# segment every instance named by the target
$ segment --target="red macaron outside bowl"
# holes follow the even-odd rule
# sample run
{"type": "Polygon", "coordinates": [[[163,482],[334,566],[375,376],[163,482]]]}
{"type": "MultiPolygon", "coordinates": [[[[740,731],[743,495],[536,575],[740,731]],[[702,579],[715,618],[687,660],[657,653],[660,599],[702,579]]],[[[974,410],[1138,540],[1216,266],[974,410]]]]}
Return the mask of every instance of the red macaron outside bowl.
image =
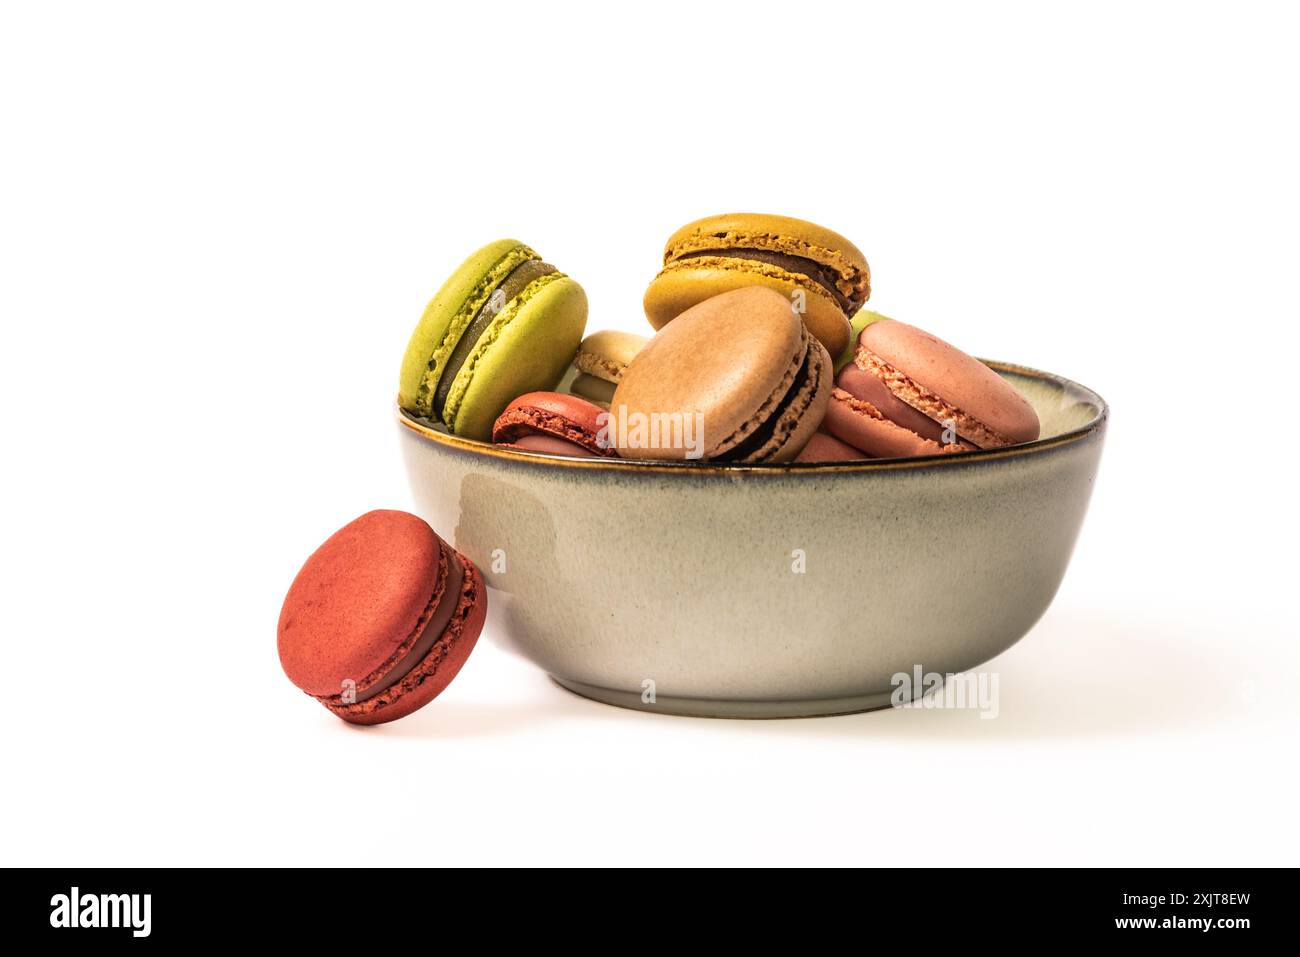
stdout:
{"type": "Polygon", "coordinates": [[[1010,447],[914,458],[779,464],[664,463],[610,458],[568,458],[467,440],[397,410],[402,449],[418,512],[482,569],[494,606],[498,637],[573,692],[611,704],[663,713],[739,717],[807,716],[867,710],[898,703],[899,674],[967,672],[1024,637],[1050,604],[1063,577],[1088,505],[1102,450],[1109,409],[1098,393],[1062,377],[1009,363],[986,362],[1030,402],[1042,423],[1039,439],[1010,447]]]}
{"type": "Polygon", "coordinates": [[[405,717],[434,699],[457,674],[477,642],[486,614],[487,592],[478,570],[415,515],[395,510],[376,510],[359,517],[335,533],[308,558],[286,594],[278,625],[278,651],[283,669],[292,682],[337,716],[352,724],[374,725],[405,717]]]}

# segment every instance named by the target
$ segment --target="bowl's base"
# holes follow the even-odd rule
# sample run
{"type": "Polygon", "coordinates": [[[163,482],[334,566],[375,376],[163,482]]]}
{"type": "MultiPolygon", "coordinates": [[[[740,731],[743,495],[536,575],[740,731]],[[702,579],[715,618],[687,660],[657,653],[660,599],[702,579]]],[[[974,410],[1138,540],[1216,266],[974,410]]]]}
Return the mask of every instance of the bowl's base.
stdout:
{"type": "Polygon", "coordinates": [[[577,695],[615,706],[648,712],[682,716],[721,718],[763,719],[831,716],[881,709],[891,707],[892,691],[856,696],[803,700],[757,700],[686,698],[655,694],[652,701],[641,693],[600,687],[551,675],[553,681],[577,695]]]}

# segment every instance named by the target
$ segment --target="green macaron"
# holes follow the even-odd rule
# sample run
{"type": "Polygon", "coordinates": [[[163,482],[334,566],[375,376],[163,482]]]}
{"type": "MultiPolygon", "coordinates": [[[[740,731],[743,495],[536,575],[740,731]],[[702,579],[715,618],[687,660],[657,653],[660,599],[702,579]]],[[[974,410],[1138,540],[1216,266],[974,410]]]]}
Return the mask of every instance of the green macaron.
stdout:
{"type": "Polygon", "coordinates": [[[540,259],[535,251],[514,239],[493,242],[468,257],[429,302],[410,340],[400,371],[398,404],[410,414],[444,423],[454,434],[489,441],[494,420],[515,397],[528,392],[553,390],[567,369],[581,342],[587,315],[587,298],[580,284],[540,259]]]}

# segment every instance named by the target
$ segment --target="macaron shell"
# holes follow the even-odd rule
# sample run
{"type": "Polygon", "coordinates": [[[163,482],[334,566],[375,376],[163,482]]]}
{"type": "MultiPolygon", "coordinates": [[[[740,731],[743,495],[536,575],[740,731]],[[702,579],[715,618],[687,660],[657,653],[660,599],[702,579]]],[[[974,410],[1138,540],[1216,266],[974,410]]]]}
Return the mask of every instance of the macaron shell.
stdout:
{"type": "Polygon", "coordinates": [[[410,339],[400,369],[398,401],[402,408],[427,417],[432,411],[432,398],[442,368],[463,332],[496,287],[520,264],[538,256],[532,249],[516,240],[504,239],[489,244],[471,254],[452,274],[429,302],[410,339]]]}
{"type": "Polygon", "coordinates": [[[616,383],[585,373],[580,373],[568,381],[567,388],[562,384],[560,389],[594,404],[608,411],[616,388],[616,383]]]}
{"type": "Polygon", "coordinates": [[[443,543],[428,525],[412,514],[381,509],[367,513],[336,532],[312,554],[297,575],[285,599],[278,625],[277,642],[280,659],[287,676],[301,689],[314,696],[338,695],[346,679],[356,682],[359,689],[415,641],[417,626],[445,581],[443,543]]]}
{"type": "MultiPolygon", "coordinates": [[[[831,267],[850,277],[847,281],[853,288],[847,292],[855,312],[870,296],[870,270],[865,256],[854,244],[841,234],[811,222],[791,217],[756,213],[730,213],[702,218],[679,229],[667,241],[664,251],[664,264],[684,253],[716,248],[758,248],[807,258],[831,267]]],[[[833,357],[839,350],[831,350],[833,357]]]]}
{"type": "Polygon", "coordinates": [[[935,421],[898,398],[885,383],[854,363],[850,363],[836,375],[836,385],[857,399],[869,403],[886,418],[924,438],[939,442],[943,440],[944,426],[935,421]]]}
{"type": "Polygon", "coordinates": [[[897,458],[939,454],[949,451],[960,451],[956,446],[942,446],[886,419],[871,415],[860,407],[855,399],[842,389],[836,388],[833,392],[821,427],[843,442],[866,453],[872,458],[897,458]]]}
{"type": "Polygon", "coordinates": [[[666,266],[646,290],[642,304],[653,328],[661,329],[686,310],[717,295],[743,288],[757,286],[769,288],[784,297],[788,307],[793,305],[795,290],[803,292],[803,322],[833,355],[838,355],[849,344],[851,328],[847,317],[833,297],[816,282],[767,264],[745,260],[708,258],[687,260],[666,266]]]}
{"type": "Polygon", "coordinates": [[[536,392],[523,395],[510,402],[494,424],[492,438],[495,443],[513,444],[530,434],[546,435],[578,445],[593,454],[614,455],[613,447],[603,447],[599,444],[606,429],[608,412],[576,396],[553,392],[536,392]]]}
{"type": "Polygon", "coordinates": [[[862,331],[869,325],[875,322],[888,321],[889,317],[870,310],[862,309],[853,316],[850,321],[851,331],[849,342],[839,354],[834,363],[834,367],[836,374],[854,359],[862,331]]]}
{"type": "Polygon", "coordinates": [[[860,461],[868,457],[865,454],[827,433],[820,431],[814,434],[796,458],[796,462],[816,463],[846,461],[860,461]]]}
{"type": "MultiPolygon", "coordinates": [[[[1012,385],[983,363],[924,330],[895,320],[872,323],[862,333],[858,343],[928,392],[1014,443],[1032,441],[1039,436],[1040,424],[1033,407],[1012,385]]],[[[911,397],[894,388],[899,397],[923,412],[928,411],[911,397]]]]}
{"type": "MultiPolygon", "coordinates": [[[[711,456],[725,443],[734,444],[742,430],[752,431],[754,417],[784,384],[787,388],[793,376],[792,366],[801,359],[806,348],[803,330],[784,295],[761,286],[747,286],[701,302],[676,318],[651,340],[628,368],[615,393],[610,410],[616,417],[626,412],[647,415],[657,414],[703,415],[705,456],[711,456]]],[[[682,449],[638,448],[618,451],[626,457],[656,459],[683,459],[682,449]]],[[[616,434],[616,424],[611,422],[611,435],[616,434]]]]}
{"type": "Polygon", "coordinates": [[[566,274],[555,272],[536,281],[501,310],[463,365],[447,397],[444,415],[454,433],[478,440],[490,440],[493,423],[512,399],[524,393],[554,389],[566,372],[581,342],[587,314],[587,298],[581,286],[566,274]]]}
{"type": "Polygon", "coordinates": [[[830,356],[821,343],[808,334],[810,379],[803,384],[801,391],[778,421],[773,440],[748,460],[758,462],[792,462],[816,432],[824,417],[833,385],[833,374],[830,356]]]}
{"type": "Polygon", "coordinates": [[[648,341],[647,337],[616,330],[603,330],[588,335],[580,344],[574,364],[583,373],[617,384],[626,368],[648,341]]]}
{"type": "Polygon", "coordinates": [[[465,556],[456,553],[464,569],[461,593],[456,611],[441,637],[421,662],[393,688],[370,700],[349,705],[326,705],[330,711],[347,722],[359,725],[373,725],[388,722],[409,715],[437,697],[457,675],[472,651],[483,628],[487,609],[487,592],[480,572],[465,556]]]}
{"type": "Polygon", "coordinates": [[[515,441],[508,443],[499,443],[505,447],[524,451],[569,457],[590,458],[599,456],[582,446],[570,441],[550,435],[534,433],[519,436],[515,441]]]}

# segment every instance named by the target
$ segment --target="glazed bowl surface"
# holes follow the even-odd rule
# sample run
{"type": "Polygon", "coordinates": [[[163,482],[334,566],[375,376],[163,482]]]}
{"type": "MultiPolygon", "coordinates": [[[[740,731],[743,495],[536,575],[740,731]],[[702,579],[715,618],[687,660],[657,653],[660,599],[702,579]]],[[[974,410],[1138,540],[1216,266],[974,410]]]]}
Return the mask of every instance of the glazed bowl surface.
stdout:
{"type": "Polygon", "coordinates": [[[1097,393],[1059,376],[992,361],[988,363],[1032,402],[1043,426],[1040,439],[1010,448],[921,458],[827,464],[745,465],[564,458],[500,448],[454,436],[398,411],[399,433],[417,512],[477,564],[487,580],[493,633],[573,692],[611,704],[673,714],[737,717],[790,717],[841,713],[889,706],[901,673],[963,673],[1001,653],[1026,634],[1048,607],[1064,576],[1094,486],[1109,410],[1097,393]]]}

